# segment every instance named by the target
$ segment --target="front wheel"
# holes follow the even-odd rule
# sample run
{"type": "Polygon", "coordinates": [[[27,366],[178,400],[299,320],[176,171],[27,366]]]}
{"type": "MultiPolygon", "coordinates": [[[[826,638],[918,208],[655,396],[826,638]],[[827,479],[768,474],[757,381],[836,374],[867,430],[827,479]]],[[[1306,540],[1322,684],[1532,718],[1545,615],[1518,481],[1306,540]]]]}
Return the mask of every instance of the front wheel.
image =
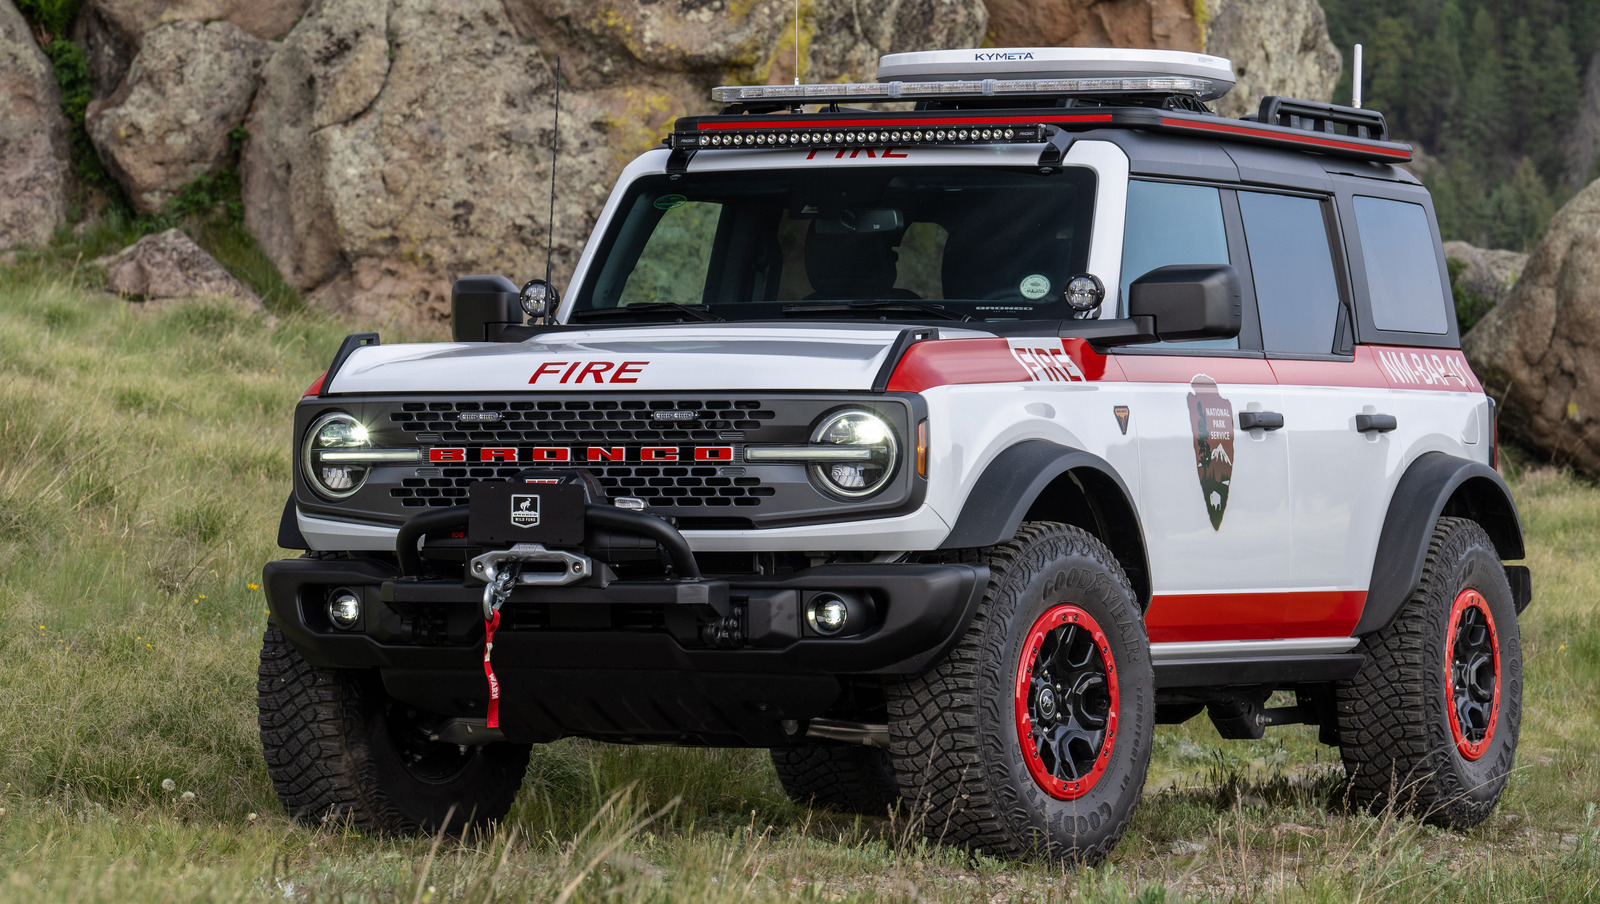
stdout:
{"type": "Polygon", "coordinates": [[[379,682],[361,674],[311,667],[274,624],[264,634],[258,678],[258,715],[264,755],[275,790],[289,813],[303,821],[346,820],[364,830],[381,834],[453,833],[501,818],[509,811],[526,769],[531,746],[506,743],[464,748],[428,739],[426,716],[388,698],[379,682]]]}
{"type": "Polygon", "coordinates": [[[1356,677],[1337,688],[1338,737],[1353,800],[1372,809],[1395,805],[1432,824],[1459,829],[1474,827],[1489,815],[1503,791],[1514,760],[1520,724],[1522,675],[1519,635],[1513,596],[1493,542],[1477,523],[1459,518],[1440,518],[1432,536],[1420,585],[1388,625],[1361,640],[1366,660],[1356,677]]]}
{"type": "Polygon", "coordinates": [[[1103,858],[1125,831],[1142,791],[1153,739],[1154,686],[1148,641],[1137,599],[1121,567],[1102,543],[1078,528],[1052,523],[1027,523],[1012,541],[980,551],[979,560],[990,567],[990,584],[984,600],[963,638],[945,659],[924,676],[888,688],[892,760],[903,797],[929,837],[1004,856],[1034,855],[1092,864],[1103,858]]]}

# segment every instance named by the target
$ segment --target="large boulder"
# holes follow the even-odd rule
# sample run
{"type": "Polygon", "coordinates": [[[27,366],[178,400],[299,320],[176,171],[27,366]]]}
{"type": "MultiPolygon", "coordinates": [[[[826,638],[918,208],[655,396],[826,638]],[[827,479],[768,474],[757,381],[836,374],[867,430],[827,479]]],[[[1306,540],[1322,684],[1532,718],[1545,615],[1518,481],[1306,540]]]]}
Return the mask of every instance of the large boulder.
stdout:
{"type": "Polygon", "coordinates": [[[1489,311],[1464,339],[1463,347],[1478,377],[1499,402],[1501,429],[1549,455],[1592,476],[1600,477],[1600,181],[1581,191],[1556,214],[1522,274],[1504,301],[1489,311]]]}
{"type": "Polygon", "coordinates": [[[1325,14],[1317,0],[1206,0],[1205,52],[1232,60],[1237,81],[1233,90],[1215,105],[1221,115],[1234,117],[1256,112],[1263,97],[1274,95],[1321,101],[1330,101],[1341,74],[1342,57],[1329,38],[1325,14]]]}
{"type": "Polygon", "coordinates": [[[186,21],[157,27],[148,33],[121,86],[107,100],[90,102],[86,119],[89,134],[100,156],[140,212],[157,213],[186,183],[198,176],[214,174],[229,160],[229,132],[244,120],[256,87],[257,75],[269,56],[271,45],[227,21],[186,21]]]}
{"type": "Polygon", "coordinates": [[[181,22],[229,22],[255,38],[274,42],[284,37],[306,11],[312,0],[87,0],[76,18],[72,32],[73,39],[87,48],[97,96],[105,97],[121,84],[133,60],[143,47],[146,36],[161,26],[181,22]]]}
{"type": "MultiPolygon", "coordinates": [[[[322,0],[295,26],[263,71],[242,163],[246,224],[287,277],[315,300],[371,323],[442,323],[447,316],[450,281],[467,272],[502,272],[517,278],[543,273],[547,228],[554,56],[564,59],[554,243],[556,278],[565,283],[619,170],[636,154],[658,143],[676,116],[715,110],[708,89],[719,82],[788,81],[796,69],[793,6],[785,0],[666,0],[655,4],[578,2],[569,0],[471,0],[322,0]]],[[[799,68],[805,79],[868,78],[881,53],[937,46],[975,46],[983,37],[984,13],[980,0],[898,0],[859,14],[851,0],[820,0],[802,8],[799,68]]]]}
{"type": "Polygon", "coordinates": [[[1200,5],[1187,0],[1068,0],[1064,2],[1039,2],[1035,0],[988,0],[990,43],[1000,47],[1017,47],[1091,46],[1196,51],[1201,47],[1201,27],[1194,15],[1194,9],[1200,5]]]}
{"type": "Polygon", "coordinates": [[[1462,290],[1470,309],[1468,313],[1474,322],[1490,309],[1504,300],[1526,267],[1529,255],[1525,253],[1496,249],[1483,249],[1461,241],[1444,242],[1443,249],[1447,260],[1460,263],[1452,267],[1452,285],[1462,290]]]}
{"type": "Polygon", "coordinates": [[[171,229],[158,234],[146,236],[114,256],[95,261],[106,270],[108,290],[128,298],[147,303],[178,299],[213,297],[230,299],[250,308],[261,307],[258,296],[236,279],[203,249],[179,229],[171,229]]]}
{"type": "Polygon", "coordinates": [[[61,98],[50,61],[41,52],[27,24],[11,0],[0,0],[0,249],[45,243],[64,221],[67,203],[69,142],[67,124],[61,109],[61,98]]]}

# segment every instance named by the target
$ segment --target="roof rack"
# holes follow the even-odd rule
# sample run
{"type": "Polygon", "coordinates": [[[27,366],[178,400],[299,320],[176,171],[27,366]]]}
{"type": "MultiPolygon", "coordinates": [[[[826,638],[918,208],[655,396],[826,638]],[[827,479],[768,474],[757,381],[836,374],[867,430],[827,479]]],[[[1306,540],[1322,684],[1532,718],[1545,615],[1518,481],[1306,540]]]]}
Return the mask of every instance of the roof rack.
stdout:
{"type": "Polygon", "coordinates": [[[1184,52],[1082,48],[1026,48],[1022,49],[938,51],[884,55],[879,65],[878,82],[800,85],[725,86],[714,89],[712,97],[729,105],[718,115],[680,118],[665,143],[674,150],[667,170],[684,172],[691,156],[702,150],[803,150],[1046,143],[1040,165],[1058,164],[1072,133],[1101,128],[1127,128],[1215,138],[1392,163],[1410,161],[1411,146],[1386,140],[1382,113],[1281,97],[1266,98],[1256,117],[1238,120],[1214,116],[1203,102],[1224,95],[1234,82],[1231,63],[1222,58],[1184,52]],[[882,112],[841,107],[846,103],[916,103],[914,110],[882,112]],[[805,104],[823,105],[817,113],[802,112],[805,104]]]}

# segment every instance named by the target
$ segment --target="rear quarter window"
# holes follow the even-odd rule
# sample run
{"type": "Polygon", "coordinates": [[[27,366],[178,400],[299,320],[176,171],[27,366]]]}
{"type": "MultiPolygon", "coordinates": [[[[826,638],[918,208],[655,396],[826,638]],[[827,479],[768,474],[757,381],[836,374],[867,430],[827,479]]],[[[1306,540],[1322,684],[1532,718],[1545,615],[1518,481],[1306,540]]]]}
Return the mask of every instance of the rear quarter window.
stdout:
{"type": "Polygon", "coordinates": [[[1442,282],[1436,248],[1425,208],[1421,204],[1358,195],[1353,198],[1370,299],[1373,326],[1382,331],[1443,334],[1449,330],[1446,307],[1449,301],[1442,282]]]}

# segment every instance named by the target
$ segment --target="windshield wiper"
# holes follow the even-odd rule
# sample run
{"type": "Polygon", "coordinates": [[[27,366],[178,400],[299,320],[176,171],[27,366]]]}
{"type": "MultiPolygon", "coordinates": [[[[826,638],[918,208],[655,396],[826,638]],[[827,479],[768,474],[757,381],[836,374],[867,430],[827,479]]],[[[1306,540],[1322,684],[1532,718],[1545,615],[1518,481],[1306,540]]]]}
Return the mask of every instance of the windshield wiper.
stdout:
{"type": "Polygon", "coordinates": [[[670,314],[683,315],[695,320],[705,322],[725,322],[723,318],[709,311],[702,305],[689,305],[671,302],[641,302],[613,308],[598,308],[575,311],[570,317],[571,321],[583,322],[623,318],[632,315],[655,315],[670,314]]]}
{"type": "Polygon", "coordinates": [[[942,305],[909,300],[863,300],[849,302],[785,305],[782,309],[783,314],[806,313],[832,314],[845,313],[917,312],[943,319],[967,322],[975,319],[968,315],[948,310],[942,305]]]}

